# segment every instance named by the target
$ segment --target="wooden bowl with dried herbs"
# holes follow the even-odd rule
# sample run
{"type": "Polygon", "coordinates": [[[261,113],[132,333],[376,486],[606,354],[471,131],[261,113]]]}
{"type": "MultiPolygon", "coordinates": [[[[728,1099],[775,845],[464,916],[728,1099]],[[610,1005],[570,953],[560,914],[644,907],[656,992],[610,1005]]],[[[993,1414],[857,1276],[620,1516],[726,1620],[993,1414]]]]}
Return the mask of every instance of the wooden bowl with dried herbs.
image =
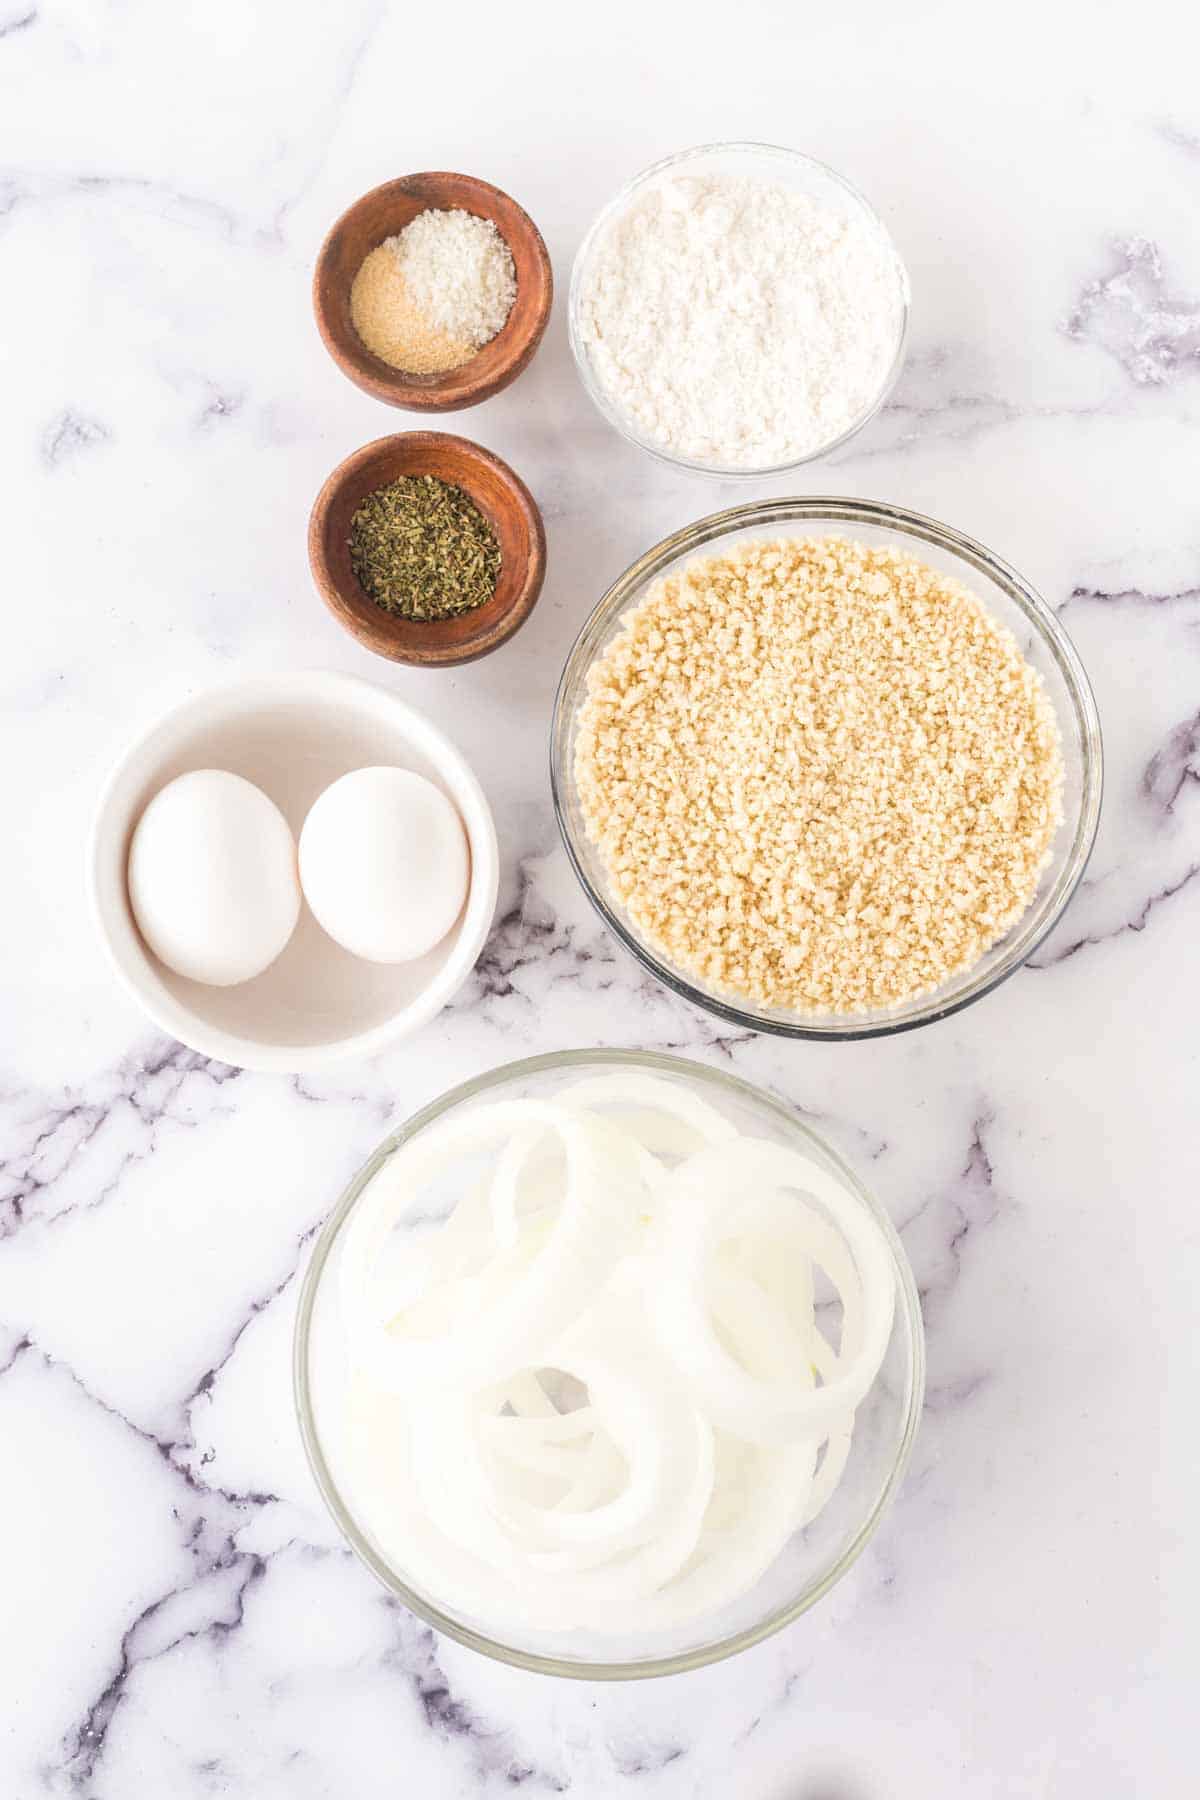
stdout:
{"type": "Polygon", "coordinates": [[[378,439],[351,455],[328,478],[314,504],[309,524],[309,559],[316,586],[336,619],[365,647],[391,660],[419,666],[452,666],[482,657],[510,638],[530,614],[541,589],[545,568],[545,534],[540,512],[524,483],[499,457],[466,439],[446,433],[414,431],[378,439]]]}

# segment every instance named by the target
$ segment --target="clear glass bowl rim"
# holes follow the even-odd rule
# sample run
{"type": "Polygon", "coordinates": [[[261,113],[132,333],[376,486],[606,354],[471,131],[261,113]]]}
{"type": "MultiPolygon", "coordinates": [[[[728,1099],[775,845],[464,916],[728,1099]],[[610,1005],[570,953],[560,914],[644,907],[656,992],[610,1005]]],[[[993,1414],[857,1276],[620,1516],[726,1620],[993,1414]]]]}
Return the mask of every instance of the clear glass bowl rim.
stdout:
{"type": "Polygon", "coordinates": [[[670,154],[638,172],[602,208],[590,226],[574,257],[568,292],[567,322],[569,343],[581,383],[597,411],[627,442],[668,466],[723,480],[763,479],[796,470],[841,448],[879,413],[895,387],[904,363],[911,313],[911,289],[907,268],[885,223],[862,192],[837,171],[817,158],[787,147],[750,140],[733,140],[695,146],[670,154]],[[804,455],[778,464],[734,467],[677,456],[639,435],[595,378],[579,327],[583,274],[588,258],[605,229],[639,189],[670,170],[702,158],[719,155],[776,158],[813,171],[842,190],[879,232],[894,261],[900,290],[901,312],[893,357],[881,387],[872,401],[843,432],[804,455]]]}
{"type": "Polygon", "coordinates": [[[348,1184],[320,1231],[304,1276],[293,1337],[293,1391],[299,1430],[310,1469],[330,1514],[357,1557],[396,1598],[437,1631],[494,1660],[533,1672],[578,1679],[614,1681],[651,1678],[681,1673],[721,1661],[770,1637],[809,1610],[842,1578],[869,1542],[897,1491],[909,1461],[923,1407],[925,1383],[925,1337],[919,1297],[909,1261],[890,1217],[844,1159],[785,1101],[739,1076],[679,1057],[658,1052],[606,1048],[557,1051],[505,1063],[459,1084],[416,1112],[380,1144],[348,1184]],[[911,1391],[895,1460],[870,1513],[836,1562],[809,1588],[752,1626],[714,1643],[654,1660],[597,1662],[542,1656],[509,1646],[450,1617],[400,1579],[359,1530],[343,1501],[319,1443],[309,1382],[308,1357],[312,1317],[321,1277],[339,1232],[361,1192],[396,1148],[454,1107],[505,1082],[547,1071],[621,1064],[696,1080],[774,1112],[789,1129],[810,1141],[836,1168],[878,1223],[888,1243],[897,1276],[899,1308],[911,1348],[911,1391]]]}
{"type": "Polygon", "coordinates": [[[1103,791],[1103,747],[1099,716],[1089,679],[1072,641],[1043,597],[1010,565],[975,540],[932,518],[885,503],[846,497],[805,496],[746,503],[706,517],[668,536],[629,567],[599,600],[568,653],[556,695],[550,734],[550,779],[555,816],[568,859],[591,904],[614,936],[658,981],[684,1000],[740,1029],[820,1042],[841,1042],[893,1035],[947,1018],[995,989],[1030,957],[1059,920],[1086,870],[1098,829],[1103,791]],[[762,1016],[700,989],[661,963],[635,936],[590,879],[572,833],[563,789],[571,776],[564,764],[573,751],[567,699],[613,621],[646,584],[677,560],[734,531],[761,526],[773,529],[800,522],[818,525],[866,525],[913,538],[954,555],[992,581],[1016,605],[1058,667],[1072,702],[1082,761],[1082,790],[1073,839],[1044,910],[1031,906],[1000,962],[951,995],[936,989],[917,1010],[904,1016],[818,1025],[803,1019],[762,1016]]]}

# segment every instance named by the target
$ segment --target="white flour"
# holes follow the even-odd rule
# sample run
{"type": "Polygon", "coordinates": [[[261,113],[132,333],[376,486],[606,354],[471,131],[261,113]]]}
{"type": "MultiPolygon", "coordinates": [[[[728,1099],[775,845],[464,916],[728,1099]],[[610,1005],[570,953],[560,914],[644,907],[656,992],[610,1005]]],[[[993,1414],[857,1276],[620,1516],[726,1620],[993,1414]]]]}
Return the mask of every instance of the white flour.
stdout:
{"type": "Polygon", "coordinates": [[[794,191],[746,178],[676,176],[654,184],[608,227],[591,257],[581,303],[581,334],[598,380],[639,435],[674,456],[731,467],[760,467],[799,459],[847,431],[878,396],[896,352],[902,301],[897,263],[887,242],[868,219],[845,218],[794,191]]]}

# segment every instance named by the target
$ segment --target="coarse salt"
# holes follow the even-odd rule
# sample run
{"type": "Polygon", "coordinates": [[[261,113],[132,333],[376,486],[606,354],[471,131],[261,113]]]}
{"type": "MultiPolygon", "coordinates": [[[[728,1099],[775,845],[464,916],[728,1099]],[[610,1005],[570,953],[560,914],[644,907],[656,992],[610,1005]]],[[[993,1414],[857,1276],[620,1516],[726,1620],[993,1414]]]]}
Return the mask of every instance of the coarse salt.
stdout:
{"type": "Polygon", "coordinates": [[[478,349],[495,337],[505,324],[516,297],[517,286],[512,253],[492,221],[459,209],[424,211],[385,243],[397,261],[410,300],[421,314],[448,337],[478,349]]]}

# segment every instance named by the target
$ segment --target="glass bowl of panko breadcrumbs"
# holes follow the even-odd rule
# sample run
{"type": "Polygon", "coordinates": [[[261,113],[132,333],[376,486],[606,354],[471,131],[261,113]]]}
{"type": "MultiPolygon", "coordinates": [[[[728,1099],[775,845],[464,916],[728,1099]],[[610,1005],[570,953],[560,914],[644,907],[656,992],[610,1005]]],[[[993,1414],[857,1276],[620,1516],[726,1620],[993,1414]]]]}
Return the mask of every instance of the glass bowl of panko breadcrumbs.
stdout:
{"type": "Polygon", "coordinates": [[[551,778],[559,826],[574,870],[605,924],[656,977],[681,996],[740,1028],[815,1039],[881,1036],[938,1020],[988,993],[1026,960],[1060,917],[1087,865],[1102,804],[1102,744],[1095,699],[1075,648],[1041,596],[1007,563],[944,524],[876,502],[819,498],[776,500],[736,507],[688,526],[643,555],[603,597],[572,649],[559,686],[551,737],[551,778]]]}

